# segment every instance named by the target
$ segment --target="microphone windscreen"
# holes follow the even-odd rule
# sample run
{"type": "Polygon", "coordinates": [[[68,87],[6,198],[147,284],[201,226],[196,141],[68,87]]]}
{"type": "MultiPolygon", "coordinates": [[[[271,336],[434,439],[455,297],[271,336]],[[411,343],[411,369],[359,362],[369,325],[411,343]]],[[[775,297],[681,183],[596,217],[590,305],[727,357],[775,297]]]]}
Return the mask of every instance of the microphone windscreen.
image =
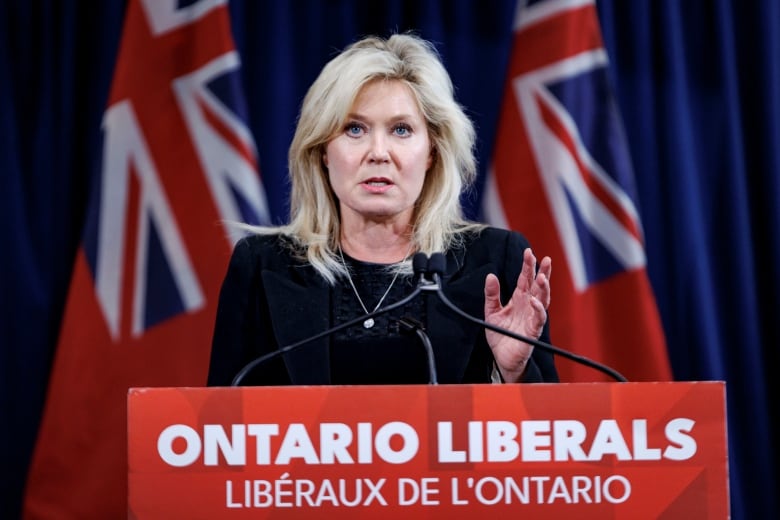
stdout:
{"type": "Polygon", "coordinates": [[[428,271],[431,273],[435,273],[440,275],[444,275],[446,268],[446,256],[442,253],[438,252],[431,255],[428,261],[428,271]]]}
{"type": "Polygon", "coordinates": [[[418,252],[413,256],[412,260],[413,272],[417,275],[427,272],[428,268],[428,256],[422,252],[418,252]]]}

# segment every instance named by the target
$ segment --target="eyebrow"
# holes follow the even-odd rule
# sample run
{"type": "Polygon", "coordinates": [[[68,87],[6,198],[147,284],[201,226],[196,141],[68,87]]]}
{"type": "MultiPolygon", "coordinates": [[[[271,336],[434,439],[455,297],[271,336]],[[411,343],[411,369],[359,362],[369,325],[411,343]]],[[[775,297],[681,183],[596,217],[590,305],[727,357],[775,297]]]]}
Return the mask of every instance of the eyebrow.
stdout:
{"type": "MultiPolygon", "coordinates": [[[[388,120],[392,123],[401,121],[405,121],[414,120],[418,119],[418,116],[411,114],[401,114],[393,117],[388,120]]],[[[347,120],[353,119],[357,120],[364,121],[368,119],[367,117],[357,113],[351,112],[346,115],[347,120]]],[[[424,121],[424,118],[419,118],[420,119],[424,121]]]]}

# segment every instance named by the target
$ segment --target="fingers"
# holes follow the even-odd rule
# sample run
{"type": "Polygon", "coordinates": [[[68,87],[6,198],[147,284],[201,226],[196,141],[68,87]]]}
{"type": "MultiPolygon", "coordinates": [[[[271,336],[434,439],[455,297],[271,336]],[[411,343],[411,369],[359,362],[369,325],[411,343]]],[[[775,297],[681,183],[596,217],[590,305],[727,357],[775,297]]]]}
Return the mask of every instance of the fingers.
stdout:
{"type": "MultiPolygon", "coordinates": [[[[550,281],[551,269],[551,260],[547,255],[542,259],[537,270],[537,262],[535,256],[530,248],[525,248],[523,255],[523,264],[517,280],[517,286],[512,296],[513,302],[518,305],[522,305],[521,301],[527,298],[533,308],[541,314],[546,315],[546,310],[549,306],[551,301],[550,281]]],[[[488,274],[485,281],[485,317],[499,311],[503,308],[500,299],[500,288],[498,278],[492,274],[488,274]]]]}
{"type": "Polygon", "coordinates": [[[491,273],[486,276],[484,290],[485,302],[484,311],[486,317],[501,310],[500,293],[500,288],[498,278],[493,274],[491,273]]]}
{"type": "Polygon", "coordinates": [[[523,264],[520,276],[518,278],[518,288],[523,292],[527,293],[530,298],[538,300],[543,308],[546,310],[550,303],[550,277],[552,268],[551,264],[551,260],[547,255],[542,259],[537,270],[536,265],[536,258],[531,249],[527,247],[524,251],[523,264]]]}
{"type": "Polygon", "coordinates": [[[519,277],[518,276],[517,287],[523,291],[529,291],[533,286],[536,268],[536,258],[530,248],[525,248],[523,255],[523,263],[519,277]]]}
{"type": "Polygon", "coordinates": [[[549,282],[552,268],[552,264],[551,260],[549,256],[545,256],[540,263],[538,274],[543,274],[549,282]]]}
{"type": "Polygon", "coordinates": [[[551,269],[551,259],[548,257],[544,257],[541,262],[539,269],[535,279],[536,287],[532,294],[539,299],[545,309],[549,307],[551,299],[550,279],[551,269]]]}

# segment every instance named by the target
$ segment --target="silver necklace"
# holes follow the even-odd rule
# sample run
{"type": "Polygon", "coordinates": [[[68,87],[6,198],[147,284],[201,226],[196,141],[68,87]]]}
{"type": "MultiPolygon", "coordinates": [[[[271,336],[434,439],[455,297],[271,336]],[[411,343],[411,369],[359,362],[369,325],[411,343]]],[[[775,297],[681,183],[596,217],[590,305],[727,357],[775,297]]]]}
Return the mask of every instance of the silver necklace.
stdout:
{"type": "MultiPolygon", "coordinates": [[[[347,273],[349,283],[359,303],[366,314],[371,314],[368,310],[360,296],[352,279],[349,268],[347,267],[340,244],[338,248],[341,262],[347,273]]],[[[396,272],[387,288],[377,304],[371,312],[372,313],[377,311],[395,283],[400,273],[400,270],[396,270],[396,272]]],[[[372,328],[375,324],[375,319],[369,317],[363,322],[363,326],[366,330],[372,328]]],[[[407,260],[412,248],[412,243],[410,246],[406,256],[402,262],[407,260]]]]}

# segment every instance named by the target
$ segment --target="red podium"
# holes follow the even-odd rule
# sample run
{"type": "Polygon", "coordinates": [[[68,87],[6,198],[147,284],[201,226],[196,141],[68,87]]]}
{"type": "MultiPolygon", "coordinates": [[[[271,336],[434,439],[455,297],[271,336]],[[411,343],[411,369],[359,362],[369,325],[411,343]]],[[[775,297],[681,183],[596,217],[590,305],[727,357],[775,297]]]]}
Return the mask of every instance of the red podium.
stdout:
{"type": "Polygon", "coordinates": [[[546,518],[641,519],[646,518],[723,519],[729,516],[724,382],[618,383],[198,388],[132,388],[128,395],[129,519],[183,519],[440,518],[455,519],[546,518]]]}

